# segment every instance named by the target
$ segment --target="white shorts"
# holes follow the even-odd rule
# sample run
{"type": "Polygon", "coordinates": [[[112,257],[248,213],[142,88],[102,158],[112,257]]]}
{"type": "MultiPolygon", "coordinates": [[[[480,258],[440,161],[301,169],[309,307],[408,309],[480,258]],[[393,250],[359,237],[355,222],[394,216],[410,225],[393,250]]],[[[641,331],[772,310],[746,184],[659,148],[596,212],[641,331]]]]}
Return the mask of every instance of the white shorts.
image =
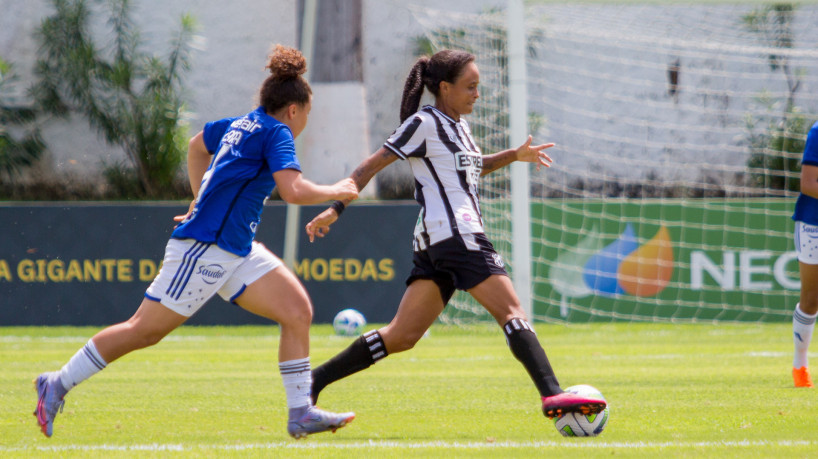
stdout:
{"type": "Polygon", "coordinates": [[[170,239],[167,245],[161,269],[145,293],[145,297],[158,302],[181,315],[190,317],[217,293],[224,299],[231,302],[241,295],[247,286],[281,265],[281,260],[260,243],[254,241],[250,253],[243,257],[228,252],[211,243],[204,243],[191,239],[170,239]]]}
{"type": "Polygon", "coordinates": [[[799,261],[806,264],[814,265],[818,264],[818,226],[808,224],[800,221],[796,221],[794,236],[796,253],[799,261]]]}

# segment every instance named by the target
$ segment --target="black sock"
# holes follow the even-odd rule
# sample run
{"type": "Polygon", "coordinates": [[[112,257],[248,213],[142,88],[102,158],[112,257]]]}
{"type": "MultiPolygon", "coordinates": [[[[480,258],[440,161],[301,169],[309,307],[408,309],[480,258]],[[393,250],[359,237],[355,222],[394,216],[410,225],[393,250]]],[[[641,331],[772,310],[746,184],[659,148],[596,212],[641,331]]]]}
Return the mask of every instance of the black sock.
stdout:
{"type": "Polygon", "coordinates": [[[365,369],[388,355],[383,341],[377,330],[372,330],[359,337],[347,348],[326,362],[312,370],[312,378],[313,382],[311,394],[313,405],[317,402],[319,393],[329,384],[365,369]]]}
{"type": "Polygon", "coordinates": [[[506,335],[507,342],[514,356],[523,364],[537,388],[542,397],[546,397],[563,392],[553,371],[547,357],[530,324],[523,319],[513,318],[504,325],[503,329],[506,335]]]}

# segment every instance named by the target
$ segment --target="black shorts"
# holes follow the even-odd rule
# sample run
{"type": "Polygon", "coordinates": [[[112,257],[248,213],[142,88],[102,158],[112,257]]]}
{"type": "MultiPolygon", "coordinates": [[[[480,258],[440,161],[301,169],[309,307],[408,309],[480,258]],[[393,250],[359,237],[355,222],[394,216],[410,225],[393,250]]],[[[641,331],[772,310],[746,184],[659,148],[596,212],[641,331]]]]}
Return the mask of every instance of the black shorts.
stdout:
{"type": "Polygon", "coordinates": [[[502,257],[497,253],[488,238],[482,233],[463,235],[459,234],[430,246],[424,251],[415,251],[413,259],[414,266],[406,282],[407,286],[418,279],[429,279],[434,281],[440,290],[445,305],[454,293],[455,289],[466,290],[473,288],[494,274],[507,275],[502,257]]]}

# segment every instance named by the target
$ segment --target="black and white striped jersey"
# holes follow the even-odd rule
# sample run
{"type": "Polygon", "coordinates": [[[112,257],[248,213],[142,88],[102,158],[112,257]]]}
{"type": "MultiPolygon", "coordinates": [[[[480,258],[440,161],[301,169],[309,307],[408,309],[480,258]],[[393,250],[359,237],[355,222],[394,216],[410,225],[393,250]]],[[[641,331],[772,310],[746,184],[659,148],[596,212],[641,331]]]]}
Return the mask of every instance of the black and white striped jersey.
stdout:
{"type": "Polygon", "coordinates": [[[482,155],[471,134],[468,124],[463,117],[456,121],[432,106],[427,105],[406,120],[387,140],[384,146],[399,157],[410,162],[415,181],[415,199],[422,206],[415,230],[415,251],[424,250],[429,246],[458,234],[484,233],[482,217],[479,206],[478,184],[482,169],[482,155]]]}

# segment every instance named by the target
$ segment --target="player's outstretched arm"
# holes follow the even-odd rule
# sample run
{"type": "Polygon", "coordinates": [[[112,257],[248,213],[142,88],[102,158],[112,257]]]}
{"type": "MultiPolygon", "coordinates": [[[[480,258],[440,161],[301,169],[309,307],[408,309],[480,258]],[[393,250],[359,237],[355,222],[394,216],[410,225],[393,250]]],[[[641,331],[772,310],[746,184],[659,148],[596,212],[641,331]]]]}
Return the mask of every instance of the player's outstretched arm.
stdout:
{"type": "Polygon", "coordinates": [[[291,204],[305,205],[316,204],[330,200],[339,199],[355,200],[358,195],[358,190],[353,180],[347,178],[331,185],[322,185],[316,184],[304,178],[301,172],[293,169],[285,169],[277,171],[273,174],[279,193],[283,200],[291,204]]]}
{"type": "MultiPolygon", "coordinates": [[[[377,173],[396,160],[398,157],[384,147],[382,147],[367,158],[354,170],[350,176],[357,186],[358,190],[362,190],[377,173]]],[[[342,200],[347,205],[347,201],[342,200]]]]}
{"type": "Polygon", "coordinates": [[[553,161],[543,150],[553,147],[556,144],[550,143],[532,146],[532,136],[529,135],[525,143],[515,149],[509,149],[489,155],[483,156],[483,167],[481,175],[485,175],[508,165],[515,161],[530,162],[534,162],[539,172],[541,166],[549,167],[553,161]]]}
{"type": "MultiPolygon", "coordinates": [[[[396,160],[397,156],[386,149],[386,148],[382,147],[366,159],[354,170],[349,179],[354,182],[358,190],[362,190],[378,172],[396,160]]],[[[308,223],[305,228],[311,243],[316,237],[323,237],[329,232],[329,228],[339,217],[338,210],[334,207],[330,207],[319,214],[308,223]]],[[[352,199],[339,199],[341,209],[352,201],[352,199]]]]}

